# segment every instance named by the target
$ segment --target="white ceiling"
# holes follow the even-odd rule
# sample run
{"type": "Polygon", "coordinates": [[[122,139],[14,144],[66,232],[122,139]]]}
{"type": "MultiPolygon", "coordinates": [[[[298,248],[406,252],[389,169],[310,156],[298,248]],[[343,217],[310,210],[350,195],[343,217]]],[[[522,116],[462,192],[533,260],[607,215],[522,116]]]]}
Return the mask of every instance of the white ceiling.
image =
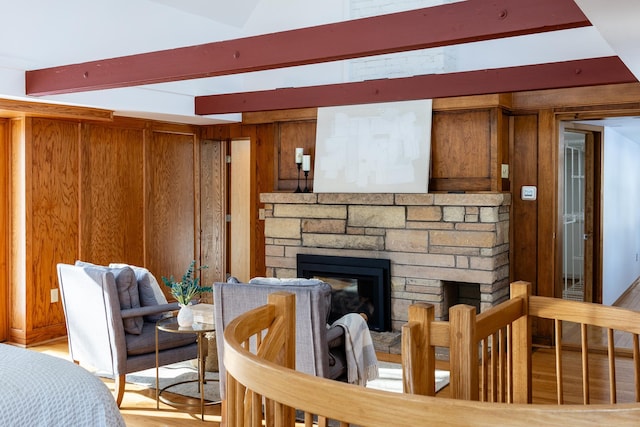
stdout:
{"type": "MultiPolygon", "coordinates": [[[[0,0],[2,20],[0,34],[0,97],[32,99],[24,94],[24,71],[146,52],[200,44],[341,21],[361,17],[352,12],[356,0],[235,0],[231,2],[203,0],[66,0],[60,3],[48,0],[0,0]]],[[[618,55],[636,76],[640,76],[640,0],[575,0],[595,27],[590,27],[448,47],[447,55],[455,59],[446,71],[462,71],[607,56],[618,55]]],[[[202,124],[241,120],[240,114],[200,117],[194,115],[194,96],[354,81],[349,60],[332,63],[152,85],[42,97],[36,100],[67,103],[113,109],[116,114],[164,119],[187,123],[202,124]]],[[[386,13],[453,2],[445,0],[408,0],[388,3],[386,13]]],[[[387,61],[399,61],[406,53],[385,56],[387,61]]],[[[388,77],[383,72],[374,78],[388,77]]],[[[422,73],[414,68],[410,74],[422,73]]]]}

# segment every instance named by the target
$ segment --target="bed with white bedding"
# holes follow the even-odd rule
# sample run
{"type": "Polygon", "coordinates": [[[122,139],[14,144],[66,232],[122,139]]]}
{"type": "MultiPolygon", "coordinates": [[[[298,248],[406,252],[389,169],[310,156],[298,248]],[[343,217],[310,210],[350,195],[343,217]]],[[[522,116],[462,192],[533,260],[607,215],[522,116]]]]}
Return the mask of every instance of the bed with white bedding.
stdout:
{"type": "Polygon", "coordinates": [[[0,418],[0,426],[125,426],[124,420],[109,389],[100,379],[85,369],[69,361],[60,358],[5,344],[0,344],[0,418]]]}

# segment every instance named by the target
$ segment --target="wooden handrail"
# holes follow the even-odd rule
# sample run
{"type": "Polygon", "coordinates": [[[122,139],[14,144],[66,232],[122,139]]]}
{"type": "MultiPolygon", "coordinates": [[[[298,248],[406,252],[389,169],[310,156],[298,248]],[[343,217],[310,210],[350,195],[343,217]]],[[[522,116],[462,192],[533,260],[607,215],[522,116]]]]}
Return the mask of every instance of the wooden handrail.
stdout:
{"type": "Polygon", "coordinates": [[[422,380],[430,384],[426,390],[416,378],[405,378],[405,391],[427,395],[434,395],[431,388],[432,372],[422,372],[419,365],[428,366],[428,371],[432,370],[426,359],[411,347],[420,339],[411,334],[426,334],[429,339],[424,345],[429,355],[428,346],[443,345],[444,340],[433,339],[434,330],[449,336],[450,376],[450,396],[454,398],[495,402],[531,403],[532,397],[531,360],[532,356],[532,318],[551,319],[555,325],[556,347],[556,382],[557,404],[564,404],[564,382],[563,351],[568,346],[563,341],[563,322],[577,323],[580,341],[571,347],[581,353],[579,363],[581,374],[583,404],[590,404],[592,393],[589,380],[590,366],[589,353],[607,354],[608,374],[597,373],[609,382],[608,403],[615,404],[618,400],[618,382],[616,378],[616,356],[633,357],[636,401],[640,400],[640,312],[614,307],[531,295],[531,285],[526,282],[513,282],[511,286],[511,299],[489,309],[477,316],[474,307],[462,305],[452,307],[449,311],[449,322],[437,322],[416,316],[416,311],[409,309],[409,327],[403,334],[403,357],[410,369],[405,368],[404,372],[407,377],[420,373],[422,380]],[[615,341],[623,334],[631,334],[633,341],[622,347],[615,341]],[[590,343],[590,336],[607,342],[603,345],[590,343]],[[592,327],[602,328],[601,338],[594,334],[592,327]],[[420,326],[413,325],[422,322],[420,326]]]}
{"type": "MultiPolygon", "coordinates": [[[[260,425],[257,419],[245,424],[244,415],[247,411],[247,400],[255,406],[260,402],[273,402],[274,414],[267,422],[267,426],[294,426],[293,420],[284,416],[295,408],[306,413],[307,425],[311,425],[311,414],[317,415],[319,420],[331,419],[340,421],[342,425],[352,424],[373,427],[385,427],[389,425],[424,425],[426,421],[433,425],[462,426],[492,426],[500,425],[521,426],[540,425],[565,427],[569,425],[597,426],[607,424],[622,426],[636,425],[640,415],[640,405],[632,404],[606,405],[566,405],[562,406],[492,403],[485,403],[379,391],[308,375],[283,366],[253,353],[247,343],[255,331],[277,329],[291,323],[286,310],[282,311],[284,320],[277,325],[275,312],[279,311],[275,308],[245,313],[229,324],[224,332],[225,362],[230,386],[239,400],[228,406],[227,426],[260,425]]],[[[270,298],[268,305],[276,305],[281,303],[270,298]]]]}
{"type": "Polygon", "coordinates": [[[580,323],[638,334],[640,334],[640,324],[638,320],[640,313],[635,311],[618,307],[606,306],[598,304],[587,303],[540,296],[531,296],[529,303],[529,315],[536,317],[571,322],[580,323]]]}

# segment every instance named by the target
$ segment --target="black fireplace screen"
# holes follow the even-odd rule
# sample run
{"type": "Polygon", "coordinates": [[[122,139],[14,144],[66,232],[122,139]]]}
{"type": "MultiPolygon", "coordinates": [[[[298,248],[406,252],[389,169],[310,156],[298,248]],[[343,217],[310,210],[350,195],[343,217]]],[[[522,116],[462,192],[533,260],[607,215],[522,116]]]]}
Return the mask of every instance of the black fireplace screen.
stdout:
{"type": "Polygon", "coordinates": [[[321,279],[332,286],[332,307],[329,321],[332,322],[347,313],[363,313],[367,315],[369,328],[375,331],[391,331],[390,298],[390,260],[380,259],[298,254],[297,259],[297,273],[298,277],[321,279]]]}

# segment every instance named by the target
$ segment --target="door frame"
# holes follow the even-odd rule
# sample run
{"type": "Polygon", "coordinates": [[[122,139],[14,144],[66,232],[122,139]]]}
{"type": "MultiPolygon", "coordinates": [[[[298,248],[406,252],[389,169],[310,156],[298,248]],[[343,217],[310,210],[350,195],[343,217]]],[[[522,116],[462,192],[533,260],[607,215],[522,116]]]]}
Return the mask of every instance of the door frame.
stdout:
{"type": "Polygon", "coordinates": [[[11,311],[11,297],[9,291],[8,268],[10,225],[10,192],[9,185],[10,169],[11,123],[8,119],[0,118],[0,147],[0,168],[0,197],[5,201],[0,208],[0,233],[3,237],[0,242],[0,342],[6,341],[9,337],[9,328],[10,322],[9,314],[11,311]]]}
{"type": "Polygon", "coordinates": [[[585,293],[584,300],[589,302],[602,303],[603,240],[602,211],[603,190],[602,180],[604,127],[578,123],[571,120],[558,120],[558,135],[557,192],[556,257],[554,296],[562,299],[563,267],[563,240],[564,226],[563,222],[564,190],[563,186],[564,166],[564,131],[571,131],[585,134],[585,177],[588,173],[590,178],[585,180],[585,226],[592,228],[588,239],[590,244],[585,245],[584,260],[584,275],[589,277],[590,284],[585,284],[585,293]]]}

